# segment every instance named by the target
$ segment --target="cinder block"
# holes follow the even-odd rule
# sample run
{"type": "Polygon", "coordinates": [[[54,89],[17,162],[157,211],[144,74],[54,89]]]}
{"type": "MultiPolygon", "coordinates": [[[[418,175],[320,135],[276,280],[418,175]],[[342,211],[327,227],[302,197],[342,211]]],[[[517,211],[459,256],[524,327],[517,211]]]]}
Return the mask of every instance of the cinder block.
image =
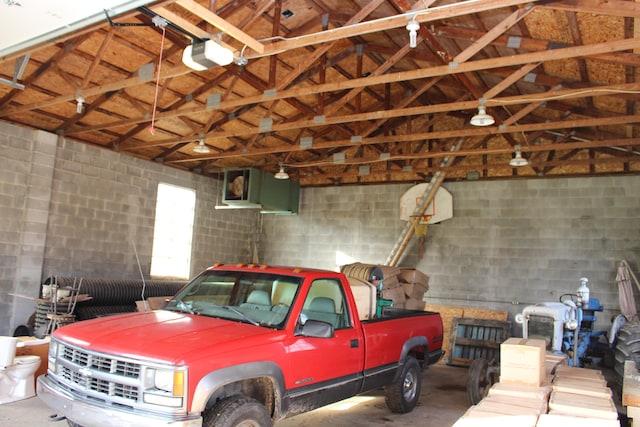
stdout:
{"type": "Polygon", "coordinates": [[[521,384],[539,387],[544,381],[546,377],[545,362],[546,344],[544,340],[535,339],[513,338],[509,338],[501,344],[500,355],[500,382],[510,384],[521,384]]]}

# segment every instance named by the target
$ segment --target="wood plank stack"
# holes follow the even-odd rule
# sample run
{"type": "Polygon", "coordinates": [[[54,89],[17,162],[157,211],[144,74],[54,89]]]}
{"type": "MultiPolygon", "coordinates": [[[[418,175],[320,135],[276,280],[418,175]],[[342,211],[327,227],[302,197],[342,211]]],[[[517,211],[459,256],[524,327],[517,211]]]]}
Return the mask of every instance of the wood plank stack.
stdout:
{"type": "Polygon", "coordinates": [[[600,371],[589,369],[568,367],[566,355],[546,354],[544,341],[530,339],[512,338],[501,344],[500,382],[494,384],[484,399],[476,405],[471,407],[454,425],[454,427],[494,427],[498,426],[551,427],[566,427],[570,425],[578,425],[582,427],[620,427],[617,411],[613,400],[611,391],[600,371]]]}

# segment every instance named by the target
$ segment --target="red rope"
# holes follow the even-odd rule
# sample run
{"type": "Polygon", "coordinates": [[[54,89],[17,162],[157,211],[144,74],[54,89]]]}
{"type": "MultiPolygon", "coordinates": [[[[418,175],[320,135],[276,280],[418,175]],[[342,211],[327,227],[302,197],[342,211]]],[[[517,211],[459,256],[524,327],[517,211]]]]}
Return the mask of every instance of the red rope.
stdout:
{"type": "Polygon", "coordinates": [[[160,77],[163,52],[165,39],[166,31],[165,27],[162,27],[162,37],[160,53],[159,57],[156,84],[155,91],[154,102],[152,114],[151,125],[149,130],[152,136],[155,134],[155,118],[158,98],[159,84],[160,77]]]}

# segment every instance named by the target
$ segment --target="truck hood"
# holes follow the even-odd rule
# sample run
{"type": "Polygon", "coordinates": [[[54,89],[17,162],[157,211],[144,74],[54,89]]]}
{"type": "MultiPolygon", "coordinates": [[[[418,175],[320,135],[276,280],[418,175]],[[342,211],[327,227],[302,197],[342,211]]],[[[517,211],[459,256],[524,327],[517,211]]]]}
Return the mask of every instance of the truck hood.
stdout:
{"type": "Polygon", "coordinates": [[[208,349],[214,348],[217,353],[222,353],[232,345],[234,350],[239,348],[238,342],[244,340],[248,346],[255,338],[277,332],[271,329],[230,320],[160,310],[151,312],[144,312],[112,316],[73,323],[58,329],[53,333],[54,337],[88,350],[150,361],[180,365],[196,352],[201,358],[208,349]]]}

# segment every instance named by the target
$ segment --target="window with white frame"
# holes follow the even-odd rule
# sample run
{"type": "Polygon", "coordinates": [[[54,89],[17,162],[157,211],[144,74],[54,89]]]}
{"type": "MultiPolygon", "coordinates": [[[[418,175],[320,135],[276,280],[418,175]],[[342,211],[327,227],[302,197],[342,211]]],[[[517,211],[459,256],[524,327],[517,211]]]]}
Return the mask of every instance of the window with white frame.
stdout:
{"type": "Polygon", "coordinates": [[[151,276],[158,277],[189,278],[192,248],[192,244],[196,197],[195,190],[159,182],[157,196],[151,268],[151,276]]]}

